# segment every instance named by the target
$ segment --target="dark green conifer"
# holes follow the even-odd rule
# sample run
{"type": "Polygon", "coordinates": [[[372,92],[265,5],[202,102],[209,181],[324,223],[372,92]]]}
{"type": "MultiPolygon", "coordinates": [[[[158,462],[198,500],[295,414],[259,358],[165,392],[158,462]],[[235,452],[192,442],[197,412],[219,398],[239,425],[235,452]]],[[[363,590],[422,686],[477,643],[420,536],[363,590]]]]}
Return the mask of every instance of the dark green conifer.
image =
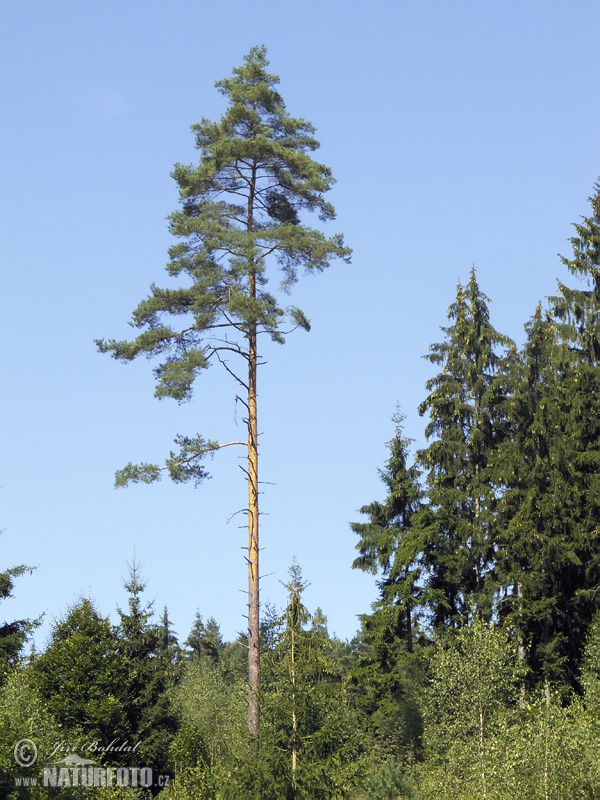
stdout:
{"type": "Polygon", "coordinates": [[[261,755],[264,770],[270,782],[264,796],[297,799],[309,797],[342,797],[346,774],[351,776],[359,748],[355,717],[348,704],[336,646],[325,633],[319,620],[312,626],[313,618],[303,602],[303,595],[307,587],[300,567],[294,563],[289,571],[289,581],[285,584],[288,594],[288,603],[281,619],[281,625],[271,647],[264,655],[264,728],[261,755]]]}
{"type": "Polygon", "coordinates": [[[501,590],[498,606],[499,615],[507,627],[515,632],[524,658],[526,653],[532,673],[540,678],[556,678],[563,671],[565,642],[556,625],[557,615],[564,599],[560,600],[561,573],[569,568],[570,543],[563,536],[564,526],[569,527],[571,492],[565,471],[565,439],[560,421],[569,405],[559,378],[561,349],[557,347],[555,329],[551,318],[538,306],[532,321],[526,325],[527,340],[518,358],[506,366],[506,375],[513,385],[508,404],[512,435],[504,440],[496,455],[497,475],[503,488],[498,506],[499,542],[497,575],[501,590]]]}
{"type": "Polygon", "coordinates": [[[200,663],[209,663],[211,667],[218,666],[223,652],[224,645],[219,626],[215,619],[211,616],[205,623],[202,616],[199,611],[196,611],[194,622],[190,633],[185,643],[189,656],[200,663]]]}
{"type": "Polygon", "coordinates": [[[597,608],[600,582],[600,558],[598,528],[600,513],[600,286],[600,195],[598,185],[591,201],[593,214],[575,227],[578,236],[572,237],[573,259],[561,258],[565,266],[585,284],[582,288],[570,288],[559,282],[559,295],[551,299],[549,313],[539,308],[527,329],[527,341],[513,372],[513,395],[510,403],[511,437],[504,442],[498,458],[504,489],[500,507],[502,542],[500,567],[505,593],[499,611],[521,636],[533,679],[566,682],[576,686],[582,642],[597,608]]]}
{"type": "Polygon", "coordinates": [[[389,444],[390,456],[384,470],[380,471],[380,476],[387,490],[387,496],[383,502],[375,501],[361,508],[360,513],[368,517],[368,522],[351,523],[351,528],[360,538],[356,548],[360,554],[353,563],[353,568],[381,575],[378,585],[381,594],[374,608],[393,636],[403,639],[409,652],[413,649],[414,610],[423,605],[423,584],[421,580],[423,543],[419,528],[414,523],[414,516],[422,504],[423,492],[419,483],[419,472],[416,466],[408,466],[408,441],[403,434],[403,415],[397,414],[393,419],[395,426],[395,435],[389,444]]]}
{"type": "Polygon", "coordinates": [[[569,239],[573,249],[573,258],[560,257],[563,264],[583,285],[577,288],[568,287],[560,280],[558,286],[560,294],[552,299],[553,312],[560,322],[558,328],[561,339],[570,346],[578,355],[578,360],[591,365],[600,365],[600,181],[594,186],[594,194],[589,198],[592,214],[573,226],[577,235],[569,239]]]}
{"type": "MultiPolygon", "coordinates": [[[[119,654],[119,641],[117,632],[108,619],[101,616],[90,599],[84,598],[70,609],[64,618],[57,621],[53,627],[49,643],[44,652],[35,659],[32,664],[40,694],[52,716],[73,742],[79,741],[108,743],[127,732],[128,727],[121,695],[121,688],[125,670],[123,661],[119,654]]],[[[108,753],[108,763],[115,763],[108,753]]]]}
{"type": "Polygon", "coordinates": [[[160,626],[154,622],[153,604],[141,599],[147,585],[140,573],[139,565],[135,560],[129,567],[129,578],[123,582],[128,594],[128,611],[119,609],[119,652],[125,668],[121,683],[121,697],[126,720],[127,739],[138,747],[124,760],[128,763],[139,764],[141,759],[160,774],[170,773],[169,748],[177,730],[177,722],[171,695],[177,676],[172,659],[176,642],[171,632],[167,613],[160,626]]]}
{"type": "Polygon", "coordinates": [[[478,612],[489,618],[497,588],[495,573],[497,538],[494,511],[496,492],[490,454],[496,446],[504,428],[500,415],[502,392],[496,380],[502,352],[511,345],[510,340],[495,330],[490,322],[487,298],[480,289],[473,268],[467,287],[458,286],[457,297],[447,313],[452,325],[442,329],[446,335],[445,341],[431,346],[428,359],[443,370],[426,384],[429,395],[419,408],[421,414],[429,413],[426,435],[430,444],[419,453],[419,459],[426,472],[429,506],[421,521],[426,541],[424,556],[434,626],[456,625],[467,622],[473,613],[478,612]]]}
{"type": "MultiPolygon", "coordinates": [[[[30,632],[41,620],[35,620],[19,619],[0,623],[0,685],[5,681],[11,668],[18,663],[24,645],[30,632]]],[[[22,575],[27,571],[32,572],[31,568],[22,565],[9,568],[0,574],[0,602],[13,597],[14,579],[22,575]]]]}

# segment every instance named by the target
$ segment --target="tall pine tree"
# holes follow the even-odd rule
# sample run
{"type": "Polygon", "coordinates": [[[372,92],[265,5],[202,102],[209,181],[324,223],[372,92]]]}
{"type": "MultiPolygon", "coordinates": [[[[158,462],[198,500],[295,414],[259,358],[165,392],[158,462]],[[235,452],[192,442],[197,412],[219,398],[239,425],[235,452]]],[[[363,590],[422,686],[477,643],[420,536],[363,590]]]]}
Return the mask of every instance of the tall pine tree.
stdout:
{"type": "MultiPolygon", "coordinates": [[[[298,271],[320,272],[336,257],[349,261],[350,252],[339,235],[328,238],[302,221],[303,212],[317,212],[321,221],[334,219],[334,208],[323,198],[333,182],[330,170],[310,157],[318,146],[311,123],[289,116],[277,88],[278,78],[269,73],[265,47],[253,47],[233,76],[215,84],[230,106],[217,124],[204,119],[193,128],[201,158],[198,166],[177,165],[173,174],[179,186],[182,208],[171,216],[170,230],[181,241],[170,249],[169,275],[188,279],[183,287],[168,290],[152,286],[151,295],[134,311],[132,325],[143,331],[134,341],[98,341],[99,349],[126,363],[140,355],[161,357],[162,361],[155,371],[157,381],[156,396],[190,400],[194,379],[213,362],[220,362],[237,383],[240,401],[246,410],[247,436],[247,461],[248,577],[249,731],[257,738],[259,729],[259,510],[257,374],[261,361],[258,346],[261,333],[281,344],[289,326],[309,329],[308,319],[299,308],[284,309],[269,286],[271,266],[280,269],[281,289],[286,293],[297,280],[298,271]],[[228,362],[239,362],[239,370],[228,362]]],[[[177,436],[178,453],[172,453],[164,467],[175,481],[201,480],[207,475],[202,462],[206,454],[232,443],[218,443],[199,436],[177,436]]],[[[117,475],[117,483],[157,480],[162,470],[157,464],[129,465],[117,475]]]]}

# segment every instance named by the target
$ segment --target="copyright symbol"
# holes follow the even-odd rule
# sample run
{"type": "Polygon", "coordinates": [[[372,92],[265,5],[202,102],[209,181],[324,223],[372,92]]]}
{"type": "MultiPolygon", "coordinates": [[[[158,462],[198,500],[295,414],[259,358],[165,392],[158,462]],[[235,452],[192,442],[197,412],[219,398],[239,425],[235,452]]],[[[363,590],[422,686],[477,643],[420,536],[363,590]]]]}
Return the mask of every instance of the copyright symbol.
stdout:
{"type": "Polygon", "coordinates": [[[34,765],[37,759],[37,748],[35,743],[29,739],[22,739],[17,742],[14,748],[14,757],[17,764],[23,767],[29,767],[34,765]]]}

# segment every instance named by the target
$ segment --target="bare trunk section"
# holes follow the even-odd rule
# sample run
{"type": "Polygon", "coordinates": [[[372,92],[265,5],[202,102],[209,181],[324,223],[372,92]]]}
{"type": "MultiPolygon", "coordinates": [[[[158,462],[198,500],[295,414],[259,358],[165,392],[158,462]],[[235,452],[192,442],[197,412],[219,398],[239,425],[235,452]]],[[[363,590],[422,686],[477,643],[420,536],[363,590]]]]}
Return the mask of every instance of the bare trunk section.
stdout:
{"type": "Polygon", "coordinates": [[[259,631],[259,519],[258,496],[258,453],[256,375],[257,371],[256,332],[250,335],[249,352],[248,433],[248,642],[249,657],[248,668],[249,695],[248,702],[248,726],[251,736],[257,740],[259,733],[259,696],[260,674],[259,631]]]}
{"type": "Polygon", "coordinates": [[[413,642],[412,619],[411,608],[409,605],[406,610],[407,632],[407,651],[412,654],[413,651],[413,642]]]}
{"type": "MultiPolygon", "coordinates": [[[[260,656],[259,643],[259,515],[258,492],[258,439],[257,416],[257,325],[255,321],[249,326],[248,335],[248,468],[247,472],[248,488],[248,682],[249,689],[247,722],[250,734],[258,750],[259,724],[260,656]]],[[[247,209],[247,230],[250,235],[253,229],[253,205],[256,183],[256,166],[253,165],[247,209]]],[[[255,302],[257,293],[257,284],[251,245],[249,255],[249,297],[255,302]]]]}

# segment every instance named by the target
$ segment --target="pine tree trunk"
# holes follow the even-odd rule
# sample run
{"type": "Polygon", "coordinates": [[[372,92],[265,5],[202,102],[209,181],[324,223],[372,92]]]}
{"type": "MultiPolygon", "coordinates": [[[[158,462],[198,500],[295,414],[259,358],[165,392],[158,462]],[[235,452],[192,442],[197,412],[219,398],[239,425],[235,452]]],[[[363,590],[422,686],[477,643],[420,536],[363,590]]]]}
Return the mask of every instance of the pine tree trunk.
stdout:
{"type": "Polygon", "coordinates": [[[257,370],[256,331],[250,336],[249,357],[248,428],[248,635],[249,660],[248,665],[249,696],[248,703],[248,727],[252,737],[258,740],[259,730],[259,694],[260,672],[259,635],[259,546],[258,467],[256,375],[257,370]]]}
{"type": "MultiPolygon", "coordinates": [[[[259,518],[258,495],[258,449],[257,414],[257,324],[251,324],[248,333],[248,527],[248,681],[249,686],[248,709],[248,726],[250,734],[258,748],[259,726],[260,653],[259,648],[259,518]]],[[[256,182],[256,165],[254,165],[248,199],[247,218],[247,230],[250,234],[253,229],[253,211],[256,182]]],[[[257,291],[256,280],[252,252],[249,256],[249,297],[255,302],[257,291]]]]}

